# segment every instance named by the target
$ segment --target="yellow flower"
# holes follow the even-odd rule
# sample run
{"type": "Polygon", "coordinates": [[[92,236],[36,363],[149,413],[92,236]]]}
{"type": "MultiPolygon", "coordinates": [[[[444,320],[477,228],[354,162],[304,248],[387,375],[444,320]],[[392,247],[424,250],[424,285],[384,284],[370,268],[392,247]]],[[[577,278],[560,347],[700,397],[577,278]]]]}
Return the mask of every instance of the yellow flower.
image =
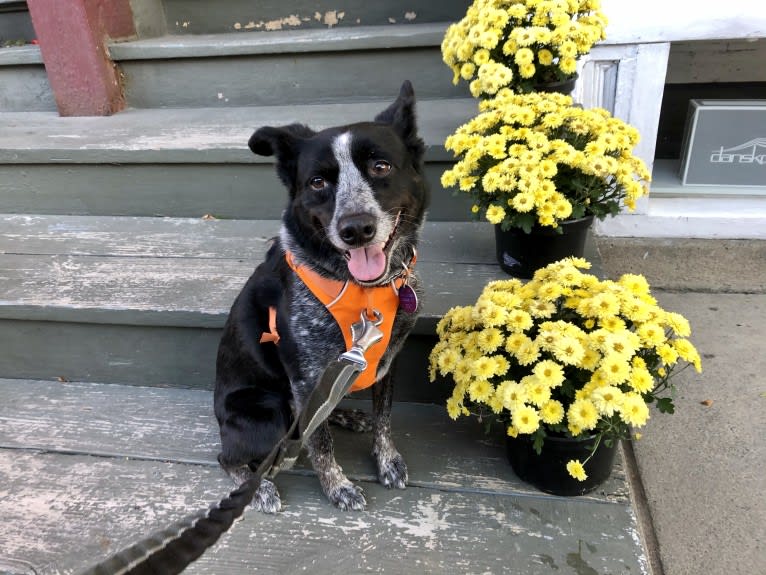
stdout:
{"type": "Polygon", "coordinates": [[[611,417],[619,409],[621,405],[623,394],[621,390],[612,386],[607,386],[596,389],[590,396],[590,399],[601,414],[611,417]]]}
{"type": "Polygon", "coordinates": [[[673,340],[673,346],[676,350],[681,358],[693,364],[697,372],[701,372],[701,360],[699,354],[694,346],[686,339],[681,338],[673,340]]]}
{"type": "Polygon", "coordinates": [[[534,323],[530,314],[523,310],[516,309],[509,312],[507,316],[506,327],[513,332],[520,332],[530,328],[534,323]]]}
{"type": "Polygon", "coordinates": [[[541,407],[540,416],[543,422],[547,424],[554,425],[561,423],[564,417],[564,409],[562,404],[556,400],[550,400],[541,407]]]}
{"type": "Polygon", "coordinates": [[[666,339],[664,330],[658,323],[648,322],[639,326],[636,331],[643,344],[651,346],[658,346],[665,342],[666,339]]]}
{"type": "Polygon", "coordinates": [[[526,395],[525,387],[519,383],[511,380],[507,380],[500,383],[496,390],[496,395],[501,401],[504,407],[509,410],[512,411],[523,405],[527,398],[526,395]]]}
{"type": "Polygon", "coordinates": [[[605,381],[612,384],[620,384],[628,379],[630,372],[630,366],[626,357],[620,354],[610,353],[605,356],[600,365],[599,372],[603,374],[605,381]]]}
{"type": "Polygon", "coordinates": [[[514,196],[511,201],[511,205],[516,211],[524,213],[531,211],[534,207],[534,195],[530,193],[519,193],[514,196]]]}
{"type": "Polygon", "coordinates": [[[461,65],[460,71],[460,75],[464,80],[468,80],[472,79],[474,75],[476,70],[476,66],[471,62],[466,62],[461,65]]]}
{"type": "Polygon", "coordinates": [[[473,362],[472,376],[477,379],[482,380],[486,380],[494,375],[495,367],[494,361],[487,357],[481,357],[473,362]]]}
{"type": "Polygon", "coordinates": [[[632,389],[638,393],[646,393],[652,390],[654,386],[654,380],[650,372],[644,367],[636,367],[635,364],[628,379],[628,383],[632,389]]]}
{"type": "Polygon", "coordinates": [[[553,55],[550,50],[542,49],[537,52],[538,62],[545,66],[550,66],[553,62],[553,55]]]}
{"type": "Polygon", "coordinates": [[[487,380],[474,380],[468,387],[469,396],[472,401],[479,402],[483,402],[487,400],[492,396],[494,389],[492,385],[487,380]]]}
{"type": "Polygon", "coordinates": [[[502,222],[506,215],[506,213],[503,207],[494,204],[489,206],[486,213],[486,218],[490,223],[494,224],[498,224],[502,222]]]}
{"type": "Polygon", "coordinates": [[[585,350],[580,342],[576,337],[570,336],[565,336],[558,339],[552,351],[555,358],[559,361],[568,365],[578,365],[582,360],[585,354],[585,350]]]}
{"type": "Polygon", "coordinates": [[[566,468],[568,472],[571,476],[579,481],[584,481],[588,478],[583,465],[579,460],[571,460],[567,463],[566,468]]]}
{"type": "Polygon", "coordinates": [[[530,406],[523,405],[516,409],[512,414],[512,425],[517,429],[519,433],[526,434],[534,433],[538,428],[540,424],[540,418],[537,410],[530,406]]]}
{"type": "Polygon", "coordinates": [[[462,411],[463,405],[461,401],[457,398],[453,396],[447,400],[447,411],[450,418],[454,420],[458,418],[462,411]]]}
{"type": "Polygon", "coordinates": [[[688,337],[691,332],[690,326],[688,320],[678,313],[670,312],[666,312],[663,318],[666,325],[677,335],[683,337],[688,337]]]}
{"type": "Polygon", "coordinates": [[[631,392],[625,394],[620,409],[620,418],[626,423],[638,427],[644,426],[649,417],[649,411],[647,405],[639,394],[631,392]]]}
{"type": "Polygon", "coordinates": [[[527,338],[528,341],[523,342],[515,354],[520,365],[529,365],[533,363],[538,359],[540,352],[538,345],[527,338]]]}
{"type": "Polygon", "coordinates": [[[491,353],[497,350],[504,342],[504,338],[502,332],[495,327],[488,327],[479,332],[478,337],[478,344],[482,351],[487,353],[491,353]]]}
{"type": "Polygon", "coordinates": [[[578,399],[571,404],[567,413],[568,420],[577,427],[583,430],[590,430],[594,428],[598,422],[598,411],[591,401],[584,399],[578,399]]]}
{"type": "Polygon", "coordinates": [[[525,376],[522,380],[528,400],[527,401],[539,408],[549,401],[551,397],[551,388],[543,382],[538,379],[534,376],[525,376]]]}
{"type": "Polygon", "coordinates": [[[551,360],[543,360],[538,362],[533,369],[533,373],[538,380],[552,389],[559,386],[563,383],[565,377],[563,368],[558,364],[551,360]]]}

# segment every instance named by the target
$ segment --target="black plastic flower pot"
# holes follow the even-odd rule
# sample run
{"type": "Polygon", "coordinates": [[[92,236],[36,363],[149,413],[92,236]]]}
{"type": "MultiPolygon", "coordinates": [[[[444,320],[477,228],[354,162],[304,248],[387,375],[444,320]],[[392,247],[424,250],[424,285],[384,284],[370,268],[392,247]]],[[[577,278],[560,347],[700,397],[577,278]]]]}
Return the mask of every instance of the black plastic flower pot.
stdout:
{"type": "Polygon", "coordinates": [[[617,441],[608,447],[602,441],[595,453],[584,465],[587,478],[583,481],[576,480],[567,472],[566,465],[571,460],[578,460],[583,463],[590,455],[596,440],[595,436],[580,438],[546,437],[540,456],[535,452],[531,436],[520,434],[516,438],[506,437],[507,456],[512,468],[519,478],[544,492],[562,496],[576,496],[591,492],[608,479],[613,467],[617,446],[617,441]]]}
{"type": "Polygon", "coordinates": [[[588,231],[593,221],[593,216],[588,216],[583,218],[561,222],[562,234],[548,227],[534,226],[528,235],[520,228],[512,228],[504,232],[499,225],[495,225],[496,252],[498,263],[505,272],[518,278],[531,278],[536,270],[566,257],[583,257],[588,231]]]}

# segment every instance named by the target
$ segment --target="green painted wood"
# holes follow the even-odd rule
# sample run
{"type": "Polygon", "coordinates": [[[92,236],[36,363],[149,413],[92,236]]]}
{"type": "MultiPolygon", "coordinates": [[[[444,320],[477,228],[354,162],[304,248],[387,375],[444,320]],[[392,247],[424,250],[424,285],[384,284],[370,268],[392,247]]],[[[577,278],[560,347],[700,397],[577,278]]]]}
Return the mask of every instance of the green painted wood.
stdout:
{"type": "MultiPolygon", "coordinates": [[[[10,112],[14,113],[36,111],[56,111],[55,103],[45,70],[42,65],[4,65],[0,64],[0,113],[10,112]]],[[[0,54],[5,50],[17,50],[14,48],[0,48],[0,54]]]]}
{"type": "Polygon", "coordinates": [[[275,32],[269,34],[221,33],[182,36],[172,35],[126,42],[117,42],[110,45],[110,53],[116,62],[147,60],[247,56],[274,54],[295,54],[319,52],[338,52],[383,50],[395,48],[431,47],[440,45],[447,27],[445,22],[401,26],[363,26],[350,29],[339,28],[332,31],[303,29],[275,32]]]}
{"type": "MultiPolygon", "coordinates": [[[[85,312],[131,311],[167,314],[194,313],[224,317],[237,293],[262,258],[270,236],[277,232],[276,222],[257,222],[127,218],[107,218],[98,223],[91,218],[6,216],[8,226],[0,237],[0,260],[4,271],[0,279],[1,302],[11,313],[3,316],[18,318],[18,309],[37,307],[51,312],[48,319],[56,320],[56,310],[73,308],[85,312]]],[[[475,299],[475,286],[502,276],[493,259],[492,233],[489,224],[467,223],[430,223],[426,226],[419,255],[418,270],[426,292],[423,316],[438,317],[465,296],[475,299]]]]}
{"type": "MultiPolygon", "coordinates": [[[[278,235],[281,223],[277,220],[240,220],[188,218],[109,217],[0,214],[0,253],[20,255],[75,255],[172,258],[233,259],[259,262],[264,256],[270,239],[278,235]]],[[[492,230],[489,224],[482,222],[440,222],[426,221],[421,232],[419,262],[492,264],[494,260],[491,242],[492,230]]]]}
{"type": "MultiPolygon", "coordinates": [[[[339,123],[369,120],[387,104],[381,102],[360,104],[228,109],[132,110],[107,118],[59,118],[56,114],[34,113],[0,114],[0,213],[118,215],[154,215],[192,217],[208,214],[224,217],[264,219],[280,217],[286,192],[276,176],[272,159],[254,156],[245,145],[254,128],[264,125],[282,125],[301,120],[318,129],[339,123]]],[[[470,100],[428,100],[420,102],[420,126],[427,145],[426,175],[435,197],[429,217],[434,220],[466,220],[470,202],[460,201],[442,189],[439,180],[450,159],[441,144],[458,123],[469,117],[476,104],[470,100]]]]}
{"type": "MultiPolygon", "coordinates": [[[[220,446],[218,427],[212,412],[212,393],[208,391],[125,386],[119,385],[0,379],[0,388],[4,401],[0,408],[0,449],[29,449],[67,453],[86,453],[107,457],[158,460],[217,467],[217,456],[220,446]]],[[[395,402],[392,424],[397,447],[409,461],[411,485],[436,489],[517,494],[538,492],[517,478],[507,463],[501,429],[489,436],[484,434],[483,427],[472,419],[449,420],[442,402],[437,405],[395,402]]],[[[340,464],[353,480],[375,482],[376,474],[371,454],[372,436],[334,428],[335,444],[340,464]]],[[[628,502],[628,495],[622,465],[619,460],[613,475],[603,487],[584,498],[604,502],[628,502]]],[[[371,411],[370,400],[346,399],[344,406],[371,411]]],[[[310,464],[302,457],[295,470],[299,474],[310,472],[310,464]]]]}
{"type": "Polygon", "coordinates": [[[346,52],[312,52],[299,55],[283,54],[197,59],[122,61],[121,67],[125,80],[125,98],[129,106],[137,108],[164,108],[295,105],[379,100],[384,94],[397,94],[403,80],[410,79],[417,82],[416,89],[421,98],[463,98],[468,95],[464,86],[452,85],[452,72],[441,63],[441,53],[438,45],[433,47],[346,52]]]}
{"type": "MultiPolygon", "coordinates": [[[[63,165],[54,163],[13,165],[0,163],[0,213],[25,214],[52,214],[199,217],[208,213],[220,218],[255,219],[279,219],[286,203],[287,193],[272,164],[259,163],[175,164],[119,164],[99,162],[92,164],[63,165]]],[[[458,198],[440,186],[440,178],[448,164],[431,162],[425,165],[426,178],[431,188],[433,200],[428,219],[435,221],[463,221],[469,218],[471,202],[467,196],[458,198]]]]}
{"type": "Polygon", "coordinates": [[[27,9],[26,2],[12,1],[14,2],[0,2],[0,47],[2,47],[7,43],[14,43],[20,41],[28,42],[36,38],[29,13],[27,9]]]}
{"type": "MultiPolygon", "coordinates": [[[[23,66],[42,65],[43,61],[39,46],[37,45],[23,45],[21,46],[12,46],[0,48],[0,66],[23,66]]],[[[3,40],[0,37],[0,42],[3,40]]]]}
{"type": "Polygon", "coordinates": [[[169,31],[174,34],[220,33],[235,30],[243,32],[314,28],[339,28],[363,25],[388,25],[395,23],[445,22],[459,20],[464,14],[469,2],[465,0],[449,0],[438,2],[427,0],[412,0],[408,2],[389,2],[371,3],[358,0],[321,1],[313,0],[301,0],[285,3],[272,0],[254,3],[250,0],[228,0],[224,3],[218,2],[215,7],[206,2],[189,2],[185,0],[164,0],[169,31]]]}
{"type": "MultiPolygon", "coordinates": [[[[0,164],[52,164],[69,166],[75,164],[186,164],[193,163],[272,164],[273,159],[256,156],[247,149],[247,141],[255,129],[267,125],[279,126],[301,121],[318,130],[331,126],[370,120],[387,106],[398,93],[401,78],[397,87],[377,95],[375,102],[346,102],[342,104],[283,105],[262,107],[169,109],[163,110],[128,110],[109,117],[62,118],[52,113],[0,114],[0,164]]],[[[426,143],[426,161],[431,162],[450,162],[453,156],[444,150],[443,143],[449,134],[476,113],[476,101],[471,99],[430,99],[423,97],[418,102],[419,131],[426,143]]],[[[419,88],[415,77],[415,90],[419,88]]]]}
{"type": "MultiPolygon", "coordinates": [[[[0,334],[0,374],[10,377],[51,379],[59,377],[89,381],[105,381],[145,385],[163,385],[209,389],[212,384],[216,348],[229,307],[255,266],[261,261],[269,237],[277,233],[277,221],[263,221],[11,215],[0,217],[0,334]]],[[[427,356],[434,343],[435,324],[450,306],[472,304],[486,281],[506,277],[495,263],[492,227],[480,222],[426,222],[421,243],[418,270],[424,286],[423,311],[402,354],[395,374],[408,384],[399,388],[396,399],[414,401],[441,401],[450,391],[443,384],[432,385],[427,382],[427,356]]],[[[587,257],[599,264],[593,241],[589,239],[587,257]]]]}
{"type": "MultiPolygon", "coordinates": [[[[550,573],[552,566],[562,569],[574,566],[582,572],[585,567],[605,573],[646,573],[635,520],[629,506],[573,500],[459,492],[448,493],[417,487],[392,492],[374,483],[364,483],[369,509],[358,513],[340,512],[327,504],[314,478],[286,475],[277,479],[285,504],[283,511],[273,517],[249,511],[218,544],[185,572],[193,574],[295,573],[310,569],[312,573],[364,572],[411,573],[413,565],[422,573],[479,572],[522,574],[550,573]]],[[[222,473],[214,468],[160,462],[91,457],[80,455],[39,454],[2,450],[0,454],[0,511],[5,519],[0,526],[4,559],[30,564],[37,573],[74,573],[132,541],[214,501],[230,488],[222,473]]]]}

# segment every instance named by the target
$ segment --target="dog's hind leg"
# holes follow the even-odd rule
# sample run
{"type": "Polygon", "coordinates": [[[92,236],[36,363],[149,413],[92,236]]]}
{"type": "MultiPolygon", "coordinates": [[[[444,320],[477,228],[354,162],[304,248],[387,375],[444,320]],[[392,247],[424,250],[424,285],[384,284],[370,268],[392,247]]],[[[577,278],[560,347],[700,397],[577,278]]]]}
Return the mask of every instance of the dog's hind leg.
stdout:
{"type": "Polygon", "coordinates": [[[356,409],[352,409],[338,408],[333,411],[327,420],[329,424],[337,426],[355,432],[369,432],[373,430],[373,421],[371,415],[367,412],[356,409]]]}
{"type": "Polygon", "coordinates": [[[393,390],[391,370],[372,387],[373,405],[373,424],[374,428],[373,441],[373,454],[377,463],[379,482],[389,488],[404,489],[407,483],[408,477],[407,466],[403,458],[394,445],[391,435],[391,414],[393,390]]]}

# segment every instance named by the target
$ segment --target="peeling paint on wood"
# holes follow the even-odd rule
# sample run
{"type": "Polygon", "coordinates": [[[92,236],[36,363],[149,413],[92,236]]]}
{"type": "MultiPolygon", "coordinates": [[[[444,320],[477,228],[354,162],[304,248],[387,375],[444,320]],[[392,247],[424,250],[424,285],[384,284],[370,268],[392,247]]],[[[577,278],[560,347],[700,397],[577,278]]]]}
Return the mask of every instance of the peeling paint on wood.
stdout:
{"type": "MultiPolygon", "coordinates": [[[[330,506],[305,464],[276,478],[284,500],[284,511],[272,517],[249,511],[220,542],[187,570],[189,574],[301,573],[471,573],[548,574],[552,571],[583,573],[648,573],[634,514],[624,493],[619,499],[601,496],[559,498],[541,494],[517,481],[505,460],[501,441],[486,440],[478,426],[449,420],[443,410],[435,406],[395,404],[393,424],[399,448],[411,464],[411,484],[405,491],[384,489],[375,479],[367,445],[362,451],[358,434],[337,432],[336,453],[351,477],[363,486],[369,503],[366,512],[342,512],[330,506]]],[[[209,392],[168,389],[130,388],[112,385],[0,380],[0,516],[0,564],[29,565],[39,574],[73,574],[143,536],[218,499],[232,487],[215,462],[216,441],[209,392]]],[[[369,401],[347,401],[348,406],[369,408],[369,401]]],[[[619,473],[610,481],[613,487],[625,484],[619,473]]]]}

